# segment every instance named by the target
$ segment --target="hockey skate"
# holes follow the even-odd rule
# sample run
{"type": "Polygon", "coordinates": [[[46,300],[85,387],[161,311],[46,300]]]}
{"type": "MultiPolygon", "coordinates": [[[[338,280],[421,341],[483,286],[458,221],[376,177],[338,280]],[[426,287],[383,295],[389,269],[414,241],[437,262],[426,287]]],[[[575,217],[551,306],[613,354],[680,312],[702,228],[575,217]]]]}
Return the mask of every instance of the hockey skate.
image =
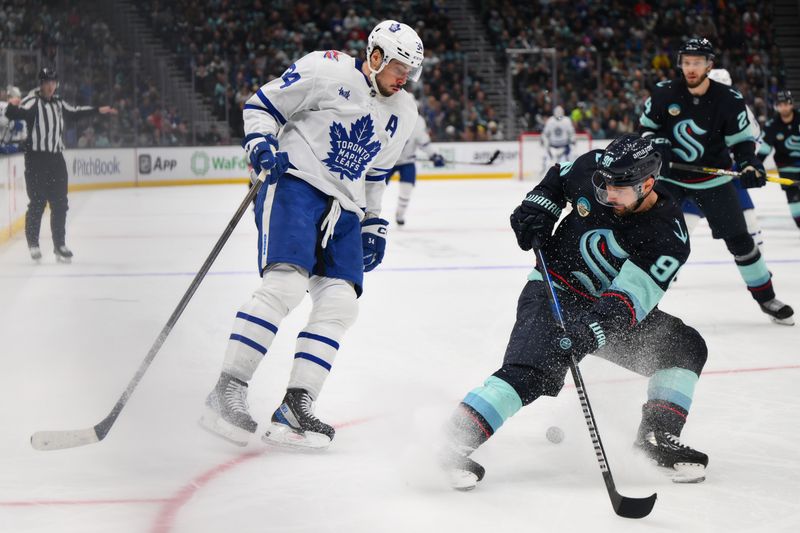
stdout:
{"type": "Polygon", "coordinates": [[[42,255],[40,247],[37,245],[35,246],[30,246],[29,249],[30,254],[33,261],[37,263],[41,263],[42,255]]]}
{"type": "Polygon", "coordinates": [[[778,324],[791,326],[794,325],[793,309],[788,305],[775,298],[774,298],[766,302],[761,303],[760,306],[761,310],[766,314],[770,316],[772,321],[778,324]]]}
{"type": "Polygon", "coordinates": [[[54,253],[56,258],[58,262],[67,264],[71,263],[73,255],[72,251],[64,245],[54,246],[54,253]]]}
{"type": "Polygon", "coordinates": [[[651,430],[638,438],[634,446],[639,449],[652,461],[660,467],[670,470],[672,481],[676,483],[698,483],[705,480],[705,470],[709,460],[707,455],[681,443],[677,436],[663,430],[651,430]]]}
{"type": "Polygon", "coordinates": [[[199,422],[203,428],[239,446],[247,446],[251,435],[255,433],[257,424],[249,414],[247,400],[247,383],[223,372],[215,386],[206,399],[205,411],[199,422]]]}
{"type": "Polygon", "coordinates": [[[320,421],[313,413],[313,401],[307,390],[296,388],[289,388],[286,393],[282,403],[274,413],[271,419],[271,424],[262,439],[266,444],[287,448],[291,448],[299,450],[316,450],[325,448],[332,442],[335,432],[333,427],[320,421]]]}
{"type": "Polygon", "coordinates": [[[485,469],[480,464],[468,457],[474,450],[474,449],[467,446],[450,443],[439,453],[439,462],[441,467],[448,477],[448,480],[452,488],[459,491],[468,491],[474,489],[478,483],[482,480],[485,474],[485,469]]]}

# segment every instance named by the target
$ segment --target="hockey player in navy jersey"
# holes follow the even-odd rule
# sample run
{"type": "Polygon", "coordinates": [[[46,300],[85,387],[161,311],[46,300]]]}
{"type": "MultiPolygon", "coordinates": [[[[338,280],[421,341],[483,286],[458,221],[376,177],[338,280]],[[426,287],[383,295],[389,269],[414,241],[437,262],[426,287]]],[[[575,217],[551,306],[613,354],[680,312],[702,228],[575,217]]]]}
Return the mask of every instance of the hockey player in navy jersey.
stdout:
{"type": "Polygon", "coordinates": [[[755,154],[755,141],[742,94],[710,79],[708,75],[713,66],[714,50],[708,39],[690,39],[680,49],[678,60],[684,78],[659,83],[646,101],[640,120],[643,135],[652,137],[664,159],[662,177],[673,196],[681,203],[685,197],[690,197],[706,217],[714,238],[723,240],[733,256],[745,284],[762,311],[778,324],[794,325],[792,308],[776,298],[771,275],[766,263],[747,228],[735,188],[728,176],[705,175],[668,168],[671,159],[690,165],[727,169],[731,167],[731,153],[741,173],[740,182],[746,189],[766,185],[766,174],[762,163],[755,154]]]}
{"type": "MultiPolygon", "coordinates": [[[[748,231],[762,254],[764,253],[763,236],[755,211],[755,207],[748,190],[743,187],[738,179],[733,179],[732,182],[735,186],[748,231]]],[[[699,221],[704,215],[690,198],[685,198],[682,207],[688,230],[691,236],[699,221]]],[[[712,69],[708,75],[710,79],[728,86],[732,86],[732,79],[730,73],[725,69],[712,69]]],[[[759,140],[762,136],[761,129],[756,118],[750,107],[746,106],[747,113],[750,124],[752,138],[757,139],[756,146],[760,145],[759,140]]]]}
{"type": "Polygon", "coordinates": [[[762,162],[775,149],[774,157],[780,177],[794,180],[799,183],[792,185],[782,185],[782,189],[785,191],[791,215],[799,228],[800,226],[800,115],[795,110],[792,96],[790,91],[784,90],[777,93],[776,110],[776,115],[766,123],[758,154],[762,162]]]}
{"type": "Polygon", "coordinates": [[[558,291],[567,329],[563,332],[552,316],[540,264],[529,275],[518,301],[517,316],[500,369],[464,397],[448,424],[448,441],[441,459],[455,489],[471,490],[484,475],[484,468],[469,457],[474,450],[491,438],[512,415],[541,396],[556,396],[563,387],[569,359],[591,353],[650,378],[635,446],[659,465],[671,469],[676,481],[703,481],[708,456],[681,443],[679,437],[692,403],[693,392],[707,357],[707,346],[698,332],[675,317],[659,310],[657,305],[691,250],[680,207],[657,181],[662,159],[650,141],[631,134],[616,139],[604,150],[592,150],[572,163],[555,165],[512,213],[510,222],[522,250],[541,249],[548,262],[548,269],[558,291]],[[552,230],[568,202],[573,210],[552,230]]]}
{"type": "Polygon", "coordinates": [[[399,227],[405,224],[405,216],[416,181],[416,154],[418,150],[423,152],[436,167],[443,167],[445,163],[444,158],[433,150],[425,119],[419,115],[412,135],[408,140],[394,168],[386,183],[395,172],[399,174],[398,197],[395,217],[399,227]]]}
{"type": "Polygon", "coordinates": [[[325,448],[334,437],[334,428],[314,416],[313,403],[318,399],[345,333],[357,317],[357,299],[363,288],[363,275],[380,264],[384,254],[388,222],[380,217],[386,177],[396,162],[418,119],[414,99],[402,88],[408,80],[418,81],[422,67],[424,45],[414,30],[405,24],[390,20],[379,23],[369,34],[365,62],[334,50],[313,52],[296,61],[278,78],[261,87],[244,105],[245,149],[256,172],[270,171],[270,178],[257,195],[255,211],[259,233],[258,266],[263,282],[236,314],[219,381],[208,396],[201,425],[239,445],[245,445],[258,426],[248,411],[247,386],[260,362],[266,356],[283,318],[310,292],[312,308],[307,324],[298,335],[291,375],[283,402],[275,411],[263,439],[267,443],[300,448],[325,448]]]}

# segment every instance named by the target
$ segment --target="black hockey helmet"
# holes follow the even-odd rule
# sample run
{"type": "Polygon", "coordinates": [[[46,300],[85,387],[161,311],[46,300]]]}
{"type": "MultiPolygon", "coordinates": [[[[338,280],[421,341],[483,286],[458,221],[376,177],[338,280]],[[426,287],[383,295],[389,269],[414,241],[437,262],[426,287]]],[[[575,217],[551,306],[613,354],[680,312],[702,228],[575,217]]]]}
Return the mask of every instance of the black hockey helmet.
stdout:
{"type": "Polygon", "coordinates": [[[776,103],[793,103],[793,99],[792,95],[790,91],[785,89],[777,92],[776,99],[776,103]]]}
{"type": "Polygon", "coordinates": [[[715,57],[713,46],[709,39],[705,38],[691,38],[682,45],[678,53],[678,64],[680,66],[682,55],[705,56],[708,60],[713,61],[715,57]]]}
{"type": "Polygon", "coordinates": [[[39,72],[39,79],[40,83],[47,81],[57,81],[58,77],[56,72],[53,68],[43,67],[39,72]]]}
{"type": "Polygon", "coordinates": [[[660,172],[662,161],[661,155],[655,148],[652,142],[635,134],[626,134],[612,141],[607,147],[599,159],[599,164],[592,178],[597,200],[604,205],[615,206],[608,199],[607,186],[624,187],[633,187],[640,201],[645,197],[642,190],[644,182],[650,177],[657,178],[660,172]]]}

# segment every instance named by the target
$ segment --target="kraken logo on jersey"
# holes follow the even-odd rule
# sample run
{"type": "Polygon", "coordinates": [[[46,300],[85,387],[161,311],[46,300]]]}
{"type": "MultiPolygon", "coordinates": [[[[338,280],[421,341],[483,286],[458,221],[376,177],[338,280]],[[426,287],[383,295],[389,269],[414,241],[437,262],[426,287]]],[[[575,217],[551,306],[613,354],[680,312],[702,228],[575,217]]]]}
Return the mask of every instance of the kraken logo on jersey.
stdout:
{"type": "Polygon", "coordinates": [[[360,179],[367,165],[379,152],[382,144],[377,140],[370,142],[374,134],[374,128],[371,116],[367,114],[351,124],[349,133],[342,124],[334,121],[330,127],[330,142],[331,148],[323,162],[328,167],[332,173],[340,173],[340,179],[348,178],[353,181],[360,179]]]}
{"type": "Polygon", "coordinates": [[[784,145],[790,152],[790,157],[800,157],[800,136],[792,135],[786,139],[784,145]]]}
{"type": "Polygon", "coordinates": [[[610,286],[613,279],[620,273],[605,257],[606,250],[614,257],[618,259],[626,259],[630,256],[616,241],[612,231],[608,229],[594,229],[583,234],[580,241],[580,249],[582,257],[587,267],[599,283],[599,287],[586,273],[573,270],[572,274],[591,295],[598,297],[610,286]]]}
{"type": "Polygon", "coordinates": [[[700,135],[704,135],[708,132],[701,128],[691,119],[687,119],[679,122],[673,127],[673,135],[677,143],[681,145],[682,149],[678,147],[673,147],[672,151],[684,161],[689,162],[695,161],[704,155],[704,147],[699,141],[692,137],[692,134],[700,135]]]}

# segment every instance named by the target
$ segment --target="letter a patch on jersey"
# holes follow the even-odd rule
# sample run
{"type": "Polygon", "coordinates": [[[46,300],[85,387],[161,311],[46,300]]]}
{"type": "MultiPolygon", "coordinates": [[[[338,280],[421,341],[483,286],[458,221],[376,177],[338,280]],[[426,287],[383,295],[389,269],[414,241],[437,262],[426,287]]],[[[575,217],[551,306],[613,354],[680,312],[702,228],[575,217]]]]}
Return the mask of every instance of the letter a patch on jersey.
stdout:
{"type": "Polygon", "coordinates": [[[374,132],[374,124],[369,114],[362,117],[351,124],[349,133],[343,125],[337,122],[333,122],[329,129],[331,150],[327,154],[327,158],[322,161],[332,173],[340,173],[340,179],[348,178],[353,181],[360,179],[370,161],[380,152],[381,143],[377,140],[371,142],[374,132]]]}

